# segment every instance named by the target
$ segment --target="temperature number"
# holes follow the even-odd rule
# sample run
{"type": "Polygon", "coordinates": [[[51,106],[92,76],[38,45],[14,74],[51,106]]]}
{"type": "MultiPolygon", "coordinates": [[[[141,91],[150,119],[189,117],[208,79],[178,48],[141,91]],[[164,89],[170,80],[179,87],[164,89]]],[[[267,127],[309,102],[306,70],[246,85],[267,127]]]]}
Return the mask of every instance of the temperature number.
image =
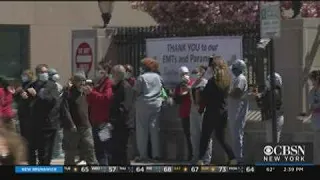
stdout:
{"type": "Polygon", "coordinates": [[[198,166],[194,166],[192,167],[191,168],[191,172],[198,172],[199,171],[199,167],[198,166]]]}
{"type": "Polygon", "coordinates": [[[246,172],[255,172],[255,168],[253,167],[246,167],[246,172]]]}
{"type": "Polygon", "coordinates": [[[136,167],[136,172],[144,172],[145,171],[144,167],[136,167]]]}
{"type": "Polygon", "coordinates": [[[108,172],[112,172],[110,173],[116,172],[117,167],[113,166],[109,166],[108,168],[108,172]]]}
{"type": "Polygon", "coordinates": [[[169,167],[164,167],[163,170],[165,172],[172,172],[172,167],[168,166],[169,167]]]}
{"type": "Polygon", "coordinates": [[[81,169],[81,172],[89,172],[89,167],[81,167],[80,171],[81,169]]]}

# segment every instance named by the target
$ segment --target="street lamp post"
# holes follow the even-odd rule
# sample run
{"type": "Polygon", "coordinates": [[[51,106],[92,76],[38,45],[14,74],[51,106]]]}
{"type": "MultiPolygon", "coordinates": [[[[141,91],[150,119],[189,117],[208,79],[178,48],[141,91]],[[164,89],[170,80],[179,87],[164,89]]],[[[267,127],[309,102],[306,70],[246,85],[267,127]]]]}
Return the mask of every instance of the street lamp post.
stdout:
{"type": "Polygon", "coordinates": [[[107,26],[110,22],[112,15],[114,5],[114,1],[98,1],[98,5],[101,13],[101,15],[103,22],[103,26],[100,28],[106,28],[107,26]]]}

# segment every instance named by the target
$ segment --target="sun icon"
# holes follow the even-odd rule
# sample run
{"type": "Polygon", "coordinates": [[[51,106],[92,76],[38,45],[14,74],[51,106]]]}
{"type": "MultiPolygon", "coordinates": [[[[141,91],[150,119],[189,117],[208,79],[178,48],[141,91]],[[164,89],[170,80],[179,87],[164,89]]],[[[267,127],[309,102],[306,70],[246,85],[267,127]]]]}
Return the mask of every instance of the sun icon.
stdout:
{"type": "Polygon", "coordinates": [[[184,167],[183,171],[184,169],[184,172],[187,172],[188,171],[187,167],[184,167]]]}

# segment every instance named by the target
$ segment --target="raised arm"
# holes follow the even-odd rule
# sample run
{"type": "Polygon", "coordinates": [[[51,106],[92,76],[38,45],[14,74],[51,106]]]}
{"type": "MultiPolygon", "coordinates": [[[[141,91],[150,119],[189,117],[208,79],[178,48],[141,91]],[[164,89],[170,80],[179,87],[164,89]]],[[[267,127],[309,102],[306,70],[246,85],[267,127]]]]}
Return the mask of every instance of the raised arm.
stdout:
{"type": "Polygon", "coordinates": [[[93,89],[90,94],[87,95],[87,100],[89,104],[96,103],[94,102],[103,103],[103,104],[110,101],[112,97],[112,85],[110,80],[106,80],[105,85],[101,92],[96,91],[98,90],[93,89]]]}

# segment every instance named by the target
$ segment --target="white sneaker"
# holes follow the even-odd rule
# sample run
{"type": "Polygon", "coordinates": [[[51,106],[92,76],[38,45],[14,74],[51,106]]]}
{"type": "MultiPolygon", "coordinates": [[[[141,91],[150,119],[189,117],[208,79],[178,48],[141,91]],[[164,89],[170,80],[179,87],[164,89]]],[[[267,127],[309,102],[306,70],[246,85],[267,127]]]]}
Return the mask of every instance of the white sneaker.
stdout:
{"type": "Polygon", "coordinates": [[[238,163],[236,159],[232,159],[231,161],[230,159],[229,165],[237,165],[238,163]]]}
{"type": "Polygon", "coordinates": [[[81,161],[77,163],[78,166],[85,165],[86,165],[88,164],[84,161],[81,161]]]}

